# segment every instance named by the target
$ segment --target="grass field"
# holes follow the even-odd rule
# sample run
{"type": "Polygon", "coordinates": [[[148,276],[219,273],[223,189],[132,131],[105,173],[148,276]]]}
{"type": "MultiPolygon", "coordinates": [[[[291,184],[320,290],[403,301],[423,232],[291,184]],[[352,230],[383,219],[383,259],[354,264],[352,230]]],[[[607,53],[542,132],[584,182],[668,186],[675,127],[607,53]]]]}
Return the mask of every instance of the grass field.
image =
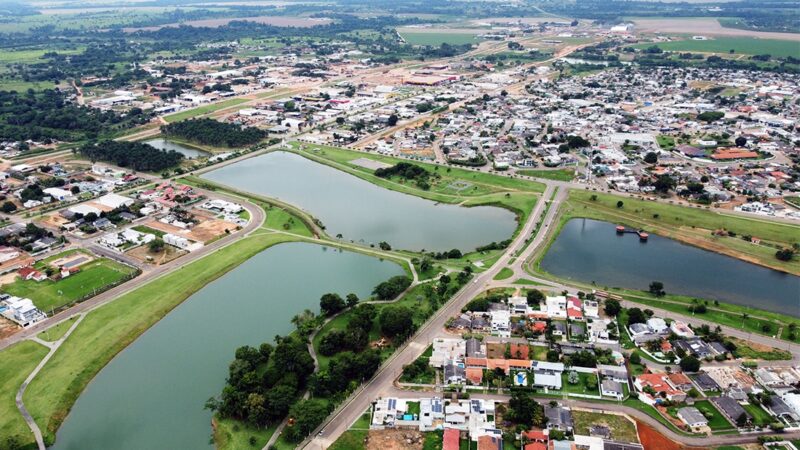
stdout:
{"type": "Polygon", "coordinates": [[[53,442],[55,432],[84,388],[111,358],[132,342],[142,333],[184,300],[210,282],[224,274],[252,256],[273,245],[294,240],[291,236],[278,233],[264,233],[242,239],[206,257],[187,265],[120,297],[116,300],[89,313],[31,384],[26,393],[26,405],[45,434],[47,442],[53,442]]]}
{"type": "MultiPolygon", "coordinates": [[[[79,267],[80,271],[68,277],[57,281],[47,280],[39,282],[32,280],[17,279],[14,283],[2,286],[2,290],[12,295],[31,299],[38,308],[46,312],[85,298],[101,291],[108,286],[114,284],[135,273],[135,269],[106,258],[97,258],[79,267]]],[[[51,257],[35,265],[36,268],[42,270],[52,259],[51,257]]],[[[71,252],[66,252],[52,257],[57,258],[71,252]]]]}
{"type": "Polygon", "coordinates": [[[419,32],[404,30],[399,33],[407,43],[412,45],[427,46],[432,46],[437,47],[445,43],[452,45],[460,45],[467,44],[478,43],[482,40],[476,37],[478,33],[435,32],[419,32]]]}
{"type": "Polygon", "coordinates": [[[713,39],[696,41],[691,39],[653,44],[639,44],[633,47],[645,48],[656,45],[664,51],[719,53],[729,53],[730,50],[734,50],[734,54],[761,55],[768,54],[774,57],[786,57],[790,56],[797,57],[799,53],[797,41],[770,39],[762,39],[747,37],[717,37],[713,39]]]}
{"type": "Polygon", "coordinates": [[[800,226],[731,215],[697,207],[680,206],[662,202],[649,201],[628,197],[581,190],[571,190],[568,201],[562,206],[561,221],[551,232],[558,231],[570,218],[583,217],[621,224],[636,228],[643,228],[648,231],[716,252],[725,254],[776,269],[800,275],[800,259],[796,258],[788,262],[781,261],[774,257],[776,248],[767,244],[782,247],[790,247],[794,243],[800,242],[800,226]],[[712,236],[712,232],[718,229],[735,232],[737,236],[750,235],[760,238],[763,245],[754,245],[738,237],[712,236]],[[623,208],[616,208],[617,201],[623,201],[623,208]]]}
{"type": "Polygon", "coordinates": [[[249,101],[251,101],[245,98],[233,98],[226,100],[217,102],[195,108],[189,109],[172,114],[164,116],[164,119],[169,123],[180,121],[208,114],[226,108],[238,105],[249,101]]]}
{"type": "Polygon", "coordinates": [[[571,169],[540,170],[525,169],[516,171],[521,175],[560,181],[571,181],[575,175],[575,171],[571,169]]]}
{"type": "Polygon", "coordinates": [[[52,342],[56,341],[62,337],[69,329],[77,319],[77,317],[73,317],[69,319],[62,322],[57,325],[50,328],[38,334],[38,338],[48,342],[52,342]]]}
{"type": "Polygon", "coordinates": [[[591,390],[586,387],[586,381],[590,378],[597,380],[597,375],[593,373],[578,373],[579,377],[579,382],[573,385],[568,382],[568,371],[562,372],[562,390],[563,392],[587,395],[600,395],[599,390],[599,381],[596,385],[594,390],[591,390]]]}
{"type": "Polygon", "coordinates": [[[773,421],[772,417],[761,406],[754,404],[746,404],[742,406],[753,418],[753,424],[764,427],[773,421]]]}
{"type": "Polygon", "coordinates": [[[0,434],[1,438],[0,445],[6,445],[8,439],[13,439],[22,445],[34,442],[34,437],[17,408],[15,402],[15,394],[28,375],[48,352],[44,346],[31,341],[24,341],[4,349],[0,355],[0,393],[0,434]]]}
{"type": "Polygon", "coordinates": [[[513,270],[509,268],[505,267],[504,267],[494,276],[494,280],[504,280],[510,278],[513,274],[513,270]]]}
{"type": "Polygon", "coordinates": [[[611,430],[611,439],[618,442],[633,443],[639,443],[637,431],[634,423],[622,416],[584,411],[574,410],[572,412],[575,434],[590,436],[589,429],[595,425],[602,425],[606,426],[611,430]]]}

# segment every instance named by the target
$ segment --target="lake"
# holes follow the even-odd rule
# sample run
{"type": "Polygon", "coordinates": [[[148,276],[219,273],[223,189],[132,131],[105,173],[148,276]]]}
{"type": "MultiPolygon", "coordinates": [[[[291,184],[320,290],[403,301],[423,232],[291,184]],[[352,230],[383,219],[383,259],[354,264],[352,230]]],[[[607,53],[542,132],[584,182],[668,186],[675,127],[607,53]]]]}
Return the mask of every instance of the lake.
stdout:
{"type": "Polygon", "coordinates": [[[184,155],[188,159],[195,159],[201,157],[206,157],[211,155],[211,153],[200,149],[160,138],[144,141],[144,143],[152,146],[158,149],[167,151],[172,150],[176,151],[184,155]]]}
{"type": "Polygon", "coordinates": [[[209,448],[211,413],[203,408],[207,399],[220,393],[236,348],[243,345],[256,345],[292,331],[291,317],[307,308],[318,313],[320,295],[334,291],[343,296],[352,292],[365,299],[377,283],[404,272],[399,265],[363,255],[307,243],[285,243],[267,249],[194,294],[141,336],[108,364],[87,387],[58,432],[54,450],[89,450],[194,449],[209,448]]]}
{"type": "Polygon", "coordinates": [[[394,248],[410,250],[442,251],[456,248],[465,252],[474,250],[478,246],[510,238],[517,225],[515,214],[503,208],[486,206],[468,208],[450,204],[443,204],[383,188],[354,176],[295,154],[279,151],[248,159],[204,174],[203,178],[246,191],[282,200],[300,207],[322,221],[329,235],[342,234],[344,239],[370,244],[386,241],[394,248]]]}
{"type": "Polygon", "coordinates": [[[542,269],[556,276],[587,282],[595,282],[600,286],[646,289],[655,280],[663,282],[667,292],[715,300],[783,313],[800,318],[800,277],[773,270],[678,242],[674,240],[650,234],[648,242],[644,243],[634,234],[616,235],[615,224],[587,219],[571,219],[564,227],[541,262],[542,269]]]}

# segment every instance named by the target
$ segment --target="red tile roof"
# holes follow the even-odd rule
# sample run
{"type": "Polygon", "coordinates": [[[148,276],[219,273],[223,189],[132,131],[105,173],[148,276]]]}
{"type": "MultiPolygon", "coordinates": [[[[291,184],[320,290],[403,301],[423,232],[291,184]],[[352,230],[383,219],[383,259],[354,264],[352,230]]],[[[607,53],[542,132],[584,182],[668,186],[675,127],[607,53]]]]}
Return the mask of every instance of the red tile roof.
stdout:
{"type": "Polygon", "coordinates": [[[442,450],[459,450],[460,438],[460,434],[459,430],[449,428],[444,430],[443,443],[442,450]]]}

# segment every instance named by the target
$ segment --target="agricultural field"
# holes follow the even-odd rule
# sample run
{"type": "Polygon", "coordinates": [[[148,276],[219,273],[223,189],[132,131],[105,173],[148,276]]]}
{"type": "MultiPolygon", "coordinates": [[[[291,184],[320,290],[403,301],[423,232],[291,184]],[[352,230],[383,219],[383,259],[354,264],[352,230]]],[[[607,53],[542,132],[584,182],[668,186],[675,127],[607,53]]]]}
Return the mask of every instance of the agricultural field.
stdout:
{"type": "MultiPolygon", "coordinates": [[[[18,297],[30,298],[39,309],[46,312],[82,300],[99,292],[135,274],[136,269],[106,258],[96,258],[79,266],[79,271],[56,281],[49,279],[42,281],[16,279],[13,283],[1,287],[3,291],[18,297]]],[[[53,268],[49,265],[55,260],[74,255],[76,251],[69,251],[43,260],[34,265],[37,270],[44,271],[50,268],[57,272],[57,268],[53,268]]]]}
{"type": "Polygon", "coordinates": [[[734,54],[759,55],[768,54],[774,57],[786,57],[790,56],[797,57],[800,52],[798,41],[770,39],[760,39],[748,37],[717,37],[709,40],[695,40],[689,39],[653,44],[640,44],[634,47],[643,48],[655,45],[665,51],[688,52],[717,53],[729,54],[732,49],[734,54]]]}

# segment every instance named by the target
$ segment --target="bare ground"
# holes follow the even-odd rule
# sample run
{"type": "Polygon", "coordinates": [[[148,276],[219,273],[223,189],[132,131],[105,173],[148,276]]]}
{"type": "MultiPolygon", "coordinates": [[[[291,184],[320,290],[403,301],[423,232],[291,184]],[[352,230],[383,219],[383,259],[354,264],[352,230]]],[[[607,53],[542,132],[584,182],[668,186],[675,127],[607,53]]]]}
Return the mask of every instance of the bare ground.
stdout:
{"type": "Polygon", "coordinates": [[[422,450],[424,437],[421,432],[413,430],[405,430],[390,429],[386,430],[372,430],[369,432],[366,444],[366,450],[422,450]]]}

